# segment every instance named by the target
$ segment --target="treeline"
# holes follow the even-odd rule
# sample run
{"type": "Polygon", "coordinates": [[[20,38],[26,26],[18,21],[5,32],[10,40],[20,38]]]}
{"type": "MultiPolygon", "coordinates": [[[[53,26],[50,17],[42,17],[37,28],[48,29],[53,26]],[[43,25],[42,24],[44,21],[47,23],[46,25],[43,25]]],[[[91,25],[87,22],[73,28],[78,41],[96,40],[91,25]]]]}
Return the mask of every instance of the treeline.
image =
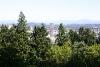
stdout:
{"type": "Polygon", "coordinates": [[[64,24],[60,24],[58,30],[59,31],[57,35],[56,34],[56,39],[55,44],[52,44],[50,39],[48,36],[47,38],[48,34],[46,27],[45,28],[44,24],[41,24],[41,26],[35,26],[33,32],[31,33],[28,32],[29,29],[27,25],[27,22],[23,13],[24,12],[20,12],[18,22],[20,22],[16,25],[14,25],[9,29],[7,26],[3,25],[0,28],[0,67],[100,67],[100,35],[97,37],[95,33],[88,28],[81,27],[79,30],[80,31],[75,31],[71,30],[68,32],[67,33],[63,25],[64,24]]]}

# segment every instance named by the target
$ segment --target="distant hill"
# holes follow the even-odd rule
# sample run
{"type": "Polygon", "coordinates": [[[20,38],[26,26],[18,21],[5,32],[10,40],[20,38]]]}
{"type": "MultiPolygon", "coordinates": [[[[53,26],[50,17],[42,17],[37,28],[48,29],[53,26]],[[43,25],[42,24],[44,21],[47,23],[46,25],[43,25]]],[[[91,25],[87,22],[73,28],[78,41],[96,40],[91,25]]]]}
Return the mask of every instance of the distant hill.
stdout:
{"type": "MultiPolygon", "coordinates": [[[[57,21],[49,21],[51,22],[47,21],[49,22],[45,21],[45,23],[44,21],[45,25],[47,28],[52,27],[55,29],[57,29],[57,27],[58,27],[60,23],[64,23],[63,24],[65,28],[75,29],[79,29],[81,27],[86,27],[91,28],[95,27],[100,28],[100,21],[96,21],[84,20],[81,20],[77,21],[59,21],[57,24],[57,21]]],[[[18,22],[14,20],[0,20],[0,25],[4,24],[7,25],[17,24],[18,22]]],[[[40,24],[44,22],[33,22],[32,22],[28,21],[28,26],[33,27],[38,25],[42,25],[40,24]]]]}

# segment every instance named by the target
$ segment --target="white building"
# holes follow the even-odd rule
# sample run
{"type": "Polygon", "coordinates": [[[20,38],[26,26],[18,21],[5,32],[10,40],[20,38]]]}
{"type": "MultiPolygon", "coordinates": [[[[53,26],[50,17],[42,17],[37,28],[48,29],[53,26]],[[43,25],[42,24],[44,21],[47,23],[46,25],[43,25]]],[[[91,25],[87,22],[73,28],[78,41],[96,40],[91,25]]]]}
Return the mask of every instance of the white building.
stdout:
{"type": "Polygon", "coordinates": [[[49,34],[50,35],[46,36],[50,38],[52,43],[55,43],[56,37],[57,33],[58,35],[58,30],[50,29],[48,30],[49,34]]]}

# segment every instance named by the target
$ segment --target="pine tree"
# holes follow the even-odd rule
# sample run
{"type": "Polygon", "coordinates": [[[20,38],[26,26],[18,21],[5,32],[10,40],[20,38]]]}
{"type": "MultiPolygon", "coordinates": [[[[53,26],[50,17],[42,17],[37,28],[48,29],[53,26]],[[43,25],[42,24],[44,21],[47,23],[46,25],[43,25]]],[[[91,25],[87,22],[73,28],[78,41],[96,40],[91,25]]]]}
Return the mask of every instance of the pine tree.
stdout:
{"type": "Polygon", "coordinates": [[[2,25],[1,27],[0,34],[0,43],[2,47],[4,47],[8,46],[9,42],[8,44],[9,40],[9,35],[11,35],[7,33],[9,33],[9,30],[7,26],[6,25],[2,25]]]}
{"type": "Polygon", "coordinates": [[[96,42],[96,37],[95,32],[91,31],[89,28],[85,28],[81,27],[79,30],[79,34],[80,38],[79,37],[80,41],[86,42],[85,43],[88,45],[95,44],[96,42]]]}
{"type": "Polygon", "coordinates": [[[70,30],[69,33],[69,38],[72,44],[74,44],[74,42],[78,42],[79,41],[79,37],[76,31],[70,30]]]}
{"type": "Polygon", "coordinates": [[[48,34],[47,30],[44,25],[43,23],[42,26],[36,26],[35,25],[34,30],[32,34],[32,44],[33,50],[35,47],[37,59],[40,61],[45,60],[46,60],[47,52],[48,47],[49,49],[50,44],[50,40],[47,36],[48,34]]]}
{"type": "Polygon", "coordinates": [[[65,32],[65,28],[64,28],[63,24],[60,24],[58,30],[59,31],[57,35],[56,41],[57,45],[62,46],[67,40],[67,36],[65,32]]]}
{"type": "Polygon", "coordinates": [[[20,51],[18,55],[19,55],[24,59],[24,63],[27,65],[31,65],[29,64],[33,63],[34,55],[34,50],[31,48],[30,43],[30,36],[28,32],[27,33],[28,29],[27,25],[26,21],[27,22],[23,13],[24,12],[20,12],[18,22],[19,22],[16,27],[16,32],[17,38],[16,36],[17,41],[16,39],[17,43],[17,49],[20,51]],[[30,62],[31,61],[33,62],[30,62]]]}
{"type": "Polygon", "coordinates": [[[84,42],[88,45],[95,44],[96,40],[95,35],[94,31],[93,33],[89,28],[86,28],[85,31],[84,42]]]}
{"type": "Polygon", "coordinates": [[[20,39],[21,38],[23,41],[19,41],[19,42],[22,42],[26,44],[28,44],[28,37],[29,37],[29,33],[27,32],[28,31],[27,23],[26,23],[27,22],[24,15],[23,12],[20,12],[17,26],[16,27],[16,32],[19,38],[18,39],[20,39]],[[24,41],[24,42],[23,41],[24,41]]]}
{"type": "Polygon", "coordinates": [[[21,13],[20,11],[18,22],[19,22],[17,26],[17,32],[20,33],[28,31],[27,30],[27,22],[26,24],[27,20],[26,22],[25,16],[22,11],[21,13]]]}
{"type": "Polygon", "coordinates": [[[96,43],[99,44],[100,44],[100,31],[96,40],[96,43]]]}
{"type": "Polygon", "coordinates": [[[24,63],[21,57],[17,55],[19,52],[17,48],[16,47],[17,44],[16,39],[16,35],[15,28],[13,27],[9,29],[8,28],[8,27],[3,25],[1,26],[0,35],[0,46],[1,44],[0,51],[0,66],[5,67],[20,67],[24,66],[24,63]]]}
{"type": "Polygon", "coordinates": [[[79,40],[82,41],[84,41],[84,33],[85,35],[84,30],[85,30],[84,27],[80,27],[79,30],[79,38],[80,36],[79,40]]]}

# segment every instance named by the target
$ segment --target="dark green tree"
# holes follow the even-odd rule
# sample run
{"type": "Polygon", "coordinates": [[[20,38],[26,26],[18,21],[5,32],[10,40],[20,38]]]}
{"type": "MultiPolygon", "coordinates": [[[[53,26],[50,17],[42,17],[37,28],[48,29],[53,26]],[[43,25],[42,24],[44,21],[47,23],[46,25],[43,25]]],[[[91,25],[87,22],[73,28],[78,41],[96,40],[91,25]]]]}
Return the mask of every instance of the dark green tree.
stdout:
{"type": "Polygon", "coordinates": [[[84,33],[84,42],[88,45],[95,44],[96,42],[96,37],[95,33],[90,30],[89,28],[85,28],[84,33]]]}
{"type": "Polygon", "coordinates": [[[79,30],[79,41],[83,41],[84,42],[88,45],[95,44],[96,42],[96,36],[95,32],[91,31],[89,28],[85,28],[81,27],[79,30]]]}
{"type": "Polygon", "coordinates": [[[15,28],[11,27],[13,28],[8,29],[8,27],[3,25],[1,26],[0,35],[0,46],[1,44],[0,51],[0,66],[5,67],[20,67],[24,66],[24,64],[23,59],[19,56],[17,55],[19,52],[17,48],[16,49],[17,42],[16,41],[16,37],[15,28]]]}
{"type": "Polygon", "coordinates": [[[96,43],[99,44],[100,44],[100,33],[99,31],[98,37],[96,39],[96,43]]]}
{"type": "Polygon", "coordinates": [[[20,12],[18,21],[19,23],[17,25],[17,32],[19,33],[26,32],[28,30],[27,25],[27,23],[25,22],[27,22],[25,18],[25,14],[24,16],[23,12],[20,12]]]}
{"type": "Polygon", "coordinates": [[[69,33],[69,38],[72,44],[74,44],[74,42],[78,42],[79,40],[79,36],[76,31],[70,30],[69,33]]]}
{"type": "Polygon", "coordinates": [[[30,46],[34,47],[32,48],[36,50],[36,52],[37,60],[40,61],[46,60],[47,54],[47,50],[49,47],[51,43],[50,39],[47,37],[48,33],[46,28],[45,27],[43,23],[41,26],[36,26],[35,25],[34,30],[32,34],[32,45],[30,46]]]}
{"type": "MultiPolygon", "coordinates": [[[[0,30],[0,44],[1,46],[0,47],[1,49],[0,50],[1,50],[1,53],[0,53],[0,58],[2,58],[2,63],[1,64],[4,63],[6,65],[6,62],[8,63],[8,62],[11,61],[11,62],[9,63],[8,67],[12,67],[12,66],[15,67],[15,66],[9,64],[16,64],[15,62],[17,61],[18,62],[17,60],[21,59],[21,62],[23,62],[23,65],[21,67],[23,66],[23,67],[25,67],[30,65],[33,64],[34,61],[34,50],[33,49],[32,50],[29,42],[29,33],[27,32],[27,25],[26,25],[26,20],[25,20],[25,17],[24,14],[21,11],[19,16],[18,22],[19,22],[17,26],[16,25],[13,25],[13,27],[11,28],[9,30],[8,27],[3,25],[1,26],[1,30],[0,30]],[[5,56],[3,55],[3,52],[4,52],[4,54],[6,54],[8,52],[8,55],[7,56],[5,55],[5,56]],[[17,57],[19,57],[19,59],[16,59],[17,57]],[[14,63],[12,63],[12,60],[14,61],[14,63]],[[16,61],[14,60],[13,59],[16,59],[16,61]],[[7,57],[4,59],[4,57],[7,57]],[[14,50],[15,52],[13,52],[14,50]],[[12,53],[10,54],[10,53],[12,53]],[[16,53],[14,54],[14,53],[16,53]],[[9,58],[9,57],[11,57],[9,58]],[[9,59],[9,61],[8,60],[9,59]],[[12,59],[11,59],[12,58],[12,59]],[[10,60],[11,59],[11,60],[10,60]],[[5,62],[5,63],[4,63],[5,62]]],[[[4,67],[4,66],[3,67],[4,67]]]]}
{"type": "Polygon", "coordinates": [[[9,41],[8,37],[10,36],[6,34],[10,31],[9,30],[8,27],[4,25],[3,24],[0,28],[1,28],[0,33],[0,43],[1,47],[3,47],[7,46],[7,41],[9,41]]]}
{"type": "Polygon", "coordinates": [[[84,27],[80,27],[79,30],[79,38],[80,36],[79,40],[81,41],[84,41],[84,36],[85,32],[84,31],[84,27]]]}
{"type": "Polygon", "coordinates": [[[28,33],[28,29],[27,25],[26,21],[27,22],[23,13],[24,12],[20,12],[17,26],[16,27],[16,37],[17,35],[16,40],[17,46],[16,46],[19,51],[18,55],[22,57],[24,60],[25,66],[27,66],[33,64],[35,58],[34,55],[34,49],[31,48],[30,43],[30,34],[28,33]]]}
{"type": "Polygon", "coordinates": [[[56,40],[57,45],[62,46],[67,40],[67,36],[65,32],[65,29],[62,23],[59,25],[58,32],[56,40]]]}

